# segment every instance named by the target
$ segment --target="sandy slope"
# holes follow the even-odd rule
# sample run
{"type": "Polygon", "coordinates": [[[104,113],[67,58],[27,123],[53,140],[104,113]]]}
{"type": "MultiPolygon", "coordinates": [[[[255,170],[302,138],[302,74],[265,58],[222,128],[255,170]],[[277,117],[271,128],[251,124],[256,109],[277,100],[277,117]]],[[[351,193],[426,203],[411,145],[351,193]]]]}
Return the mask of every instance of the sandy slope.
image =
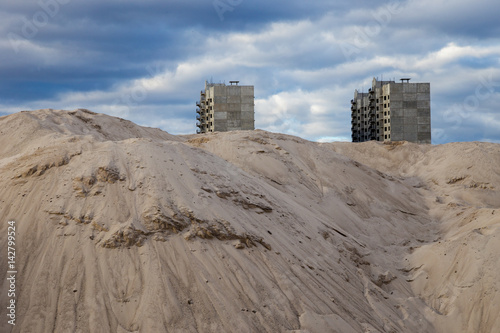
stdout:
{"type": "MultiPolygon", "coordinates": [[[[261,131],[247,131],[176,137],[159,130],[140,127],[124,120],[81,110],[69,111],[40,110],[0,117],[0,248],[6,249],[7,220],[12,219],[17,222],[17,320],[14,329],[2,319],[0,332],[423,332],[492,332],[498,329],[498,227],[500,146],[495,144],[465,143],[438,146],[363,144],[317,144],[293,137],[261,131]]],[[[7,291],[5,255],[1,259],[1,307],[5,308],[7,291]]]]}
{"type": "Polygon", "coordinates": [[[426,310],[427,318],[435,323],[436,328],[442,332],[500,332],[500,295],[499,291],[500,285],[500,195],[500,145],[485,143],[472,142],[430,146],[406,143],[399,145],[386,146],[374,143],[359,145],[334,144],[330,148],[380,170],[406,179],[406,183],[414,183],[417,193],[426,199],[429,208],[428,215],[439,223],[435,241],[416,249],[408,258],[411,263],[412,273],[411,282],[414,292],[425,301],[428,306],[426,310]]]}

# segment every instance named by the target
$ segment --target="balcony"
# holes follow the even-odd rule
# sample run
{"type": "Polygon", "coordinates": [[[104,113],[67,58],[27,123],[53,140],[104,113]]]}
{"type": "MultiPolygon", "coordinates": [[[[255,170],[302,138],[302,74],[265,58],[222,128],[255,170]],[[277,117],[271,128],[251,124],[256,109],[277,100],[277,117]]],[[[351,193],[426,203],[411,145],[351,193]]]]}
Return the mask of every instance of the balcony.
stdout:
{"type": "Polygon", "coordinates": [[[201,107],[200,101],[197,101],[196,104],[196,106],[201,107]]]}
{"type": "Polygon", "coordinates": [[[356,105],[356,100],[351,99],[351,104],[356,105]]]}
{"type": "Polygon", "coordinates": [[[201,127],[205,126],[207,122],[204,117],[201,117],[197,116],[197,120],[198,120],[196,125],[197,127],[201,127]]]}
{"type": "Polygon", "coordinates": [[[199,108],[197,108],[196,111],[196,113],[201,114],[203,111],[199,108]]]}

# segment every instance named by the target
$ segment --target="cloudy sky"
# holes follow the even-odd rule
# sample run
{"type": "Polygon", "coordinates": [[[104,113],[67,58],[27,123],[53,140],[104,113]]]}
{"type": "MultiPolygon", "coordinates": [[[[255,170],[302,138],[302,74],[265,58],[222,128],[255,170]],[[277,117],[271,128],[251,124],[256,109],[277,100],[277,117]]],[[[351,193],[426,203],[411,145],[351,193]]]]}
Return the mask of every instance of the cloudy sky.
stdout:
{"type": "Polygon", "coordinates": [[[367,90],[374,76],[384,80],[411,77],[413,82],[431,82],[432,143],[474,140],[500,142],[500,2],[496,0],[420,0],[398,1],[254,0],[38,0],[14,1],[0,0],[0,115],[42,108],[67,109],[85,108],[98,112],[129,119],[141,125],[159,127],[173,134],[195,133],[195,103],[206,80],[227,83],[232,80],[255,86],[256,128],[290,134],[317,141],[350,140],[350,103],[354,89],[367,90]]]}

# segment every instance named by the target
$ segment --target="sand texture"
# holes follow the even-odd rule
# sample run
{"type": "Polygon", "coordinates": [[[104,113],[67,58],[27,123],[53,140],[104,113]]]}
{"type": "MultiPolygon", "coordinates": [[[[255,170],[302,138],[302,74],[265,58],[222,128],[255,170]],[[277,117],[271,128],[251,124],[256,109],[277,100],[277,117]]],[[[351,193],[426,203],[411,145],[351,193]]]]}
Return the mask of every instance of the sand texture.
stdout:
{"type": "Polygon", "coordinates": [[[314,143],[295,137],[258,130],[175,137],[158,129],[144,128],[125,120],[83,110],[67,111],[46,109],[0,117],[0,268],[1,332],[467,332],[500,332],[500,144],[474,142],[435,145],[364,143],[314,143]],[[8,286],[6,274],[7,223],[16,220],[17,309],[15,326],[8,325],[5,313],[8,286]]]}

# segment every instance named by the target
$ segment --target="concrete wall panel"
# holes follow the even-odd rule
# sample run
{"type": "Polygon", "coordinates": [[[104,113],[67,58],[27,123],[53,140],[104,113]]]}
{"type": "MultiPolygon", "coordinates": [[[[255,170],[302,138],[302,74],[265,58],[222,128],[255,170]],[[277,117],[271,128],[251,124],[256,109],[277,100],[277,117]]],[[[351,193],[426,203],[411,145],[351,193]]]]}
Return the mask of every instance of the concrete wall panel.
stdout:
{"type": "Polygon", "coordinates": [[[416,131],[414,132],[404,132],[403,136],[405,141],[416,142],[418,138],[418,135],[416,131]]]}
{"type": "Polygon", "coordinates": [[[226,87],[224,86],[215,86],[210,88],[213,89],[213,96],[217,96],[226,95],[226,87]]]}
{"type": "MultiPolygon", "coordinates": [[[[405,96],[401,93],[391,93],[390,97],[389,102],[402,101],[403,101],[404,97],[405,96]]],[[[383,103],[387,101],[382,100],[384,99],[383,98],[379,98],[379,101],[383,103]]]]}
{"type": "Polygon", "coordinates": [[[403,89],[403,93],[416,93],[417,91],[417,84],[411,83],[403,83],[402,85],[403,89]]]}
{"type": "Polygon", "coordinates": [[[412,93],[407,93],[403,94],[403,100],[406,101],[416,100],[416,93],[410,94],[412,93]]]}
{"type": "Polygon", "coordinates": [[[225,95],[223,96],[215,96],[210,98],[213,98],[214,103],[227,103],[227,99],[225,95]]]}
{"type": "Polygon", "coordinates": [[[227,111],[227,106],[229,106],[225,103],[217,103],[219,104],[214,104],[213,109],[215,112],[220,111],[227,111]]]}
{"type": "Polygon", "coordinates": [[[388,85],[390,87],[388,91],[391,95],[394,94],[402,93],[403,92],[403,88],[402,85],[393,83],[392,83],[388,85]]]}
{"type": "Polygon", "coordinates": [[[251,120],[241,120],[241,124],[242,130],[253,130],[254,128],[254,123],[253,119],[251,120]]]}
{"type": "Polygon", "coordinates": [[[241,103],[254,104],[254,96],[252,95],[242,95],[241,98],[241,103]]]}
{"type": "Polygon", "coordinates": [[[420,117],[426,117],[430,118],[430,109],[426,108],[428,109],[417,109],[417,116],[420,117]]]}
{"type": "Polygon", "coordinates": [[[252,86],[240,86],[241,90],[241,95],[249,95],[253,97],[254,95],[254,87],[252,86]]]}
{"type": "Polygon", "coordinates": [[[243,111],[245,112],[241,112],[241,119],[244,120],[251,120],[253,123],[254,119],[254,112],[252,111],[243,111]]]}
{"type": "Polygon", "coordinates": [[[227,120],[227,126],[228,130],[234,130],[241,126],[241,120],[239,119],[236,119],[232,120],[227,120]],[[230,129],[231,128],[233,129],[230,129]]]}
{"type": "Polygon", "coordinates": [[[418,93],[417,96],[417,100],[422,101],[430,101],[430,95],[427,93],[418,93]]]}
{"type": "Polygon", "coordinates": [[[253,104],[241,104],[241,111],[244,112],[252,112],[254,111],[254,107],[253,104]]]}
{"type": "Polygon", "coordinates": [[[430,125],[430,117],[417,117],[417,122],[420,126],[422,124],[426,124],[430,125]]]}
{"type": "Polygon", "coordinates": [[[417,110],[416,108],[412,108],[410,109],[405,109],[404,112],[404,117],[407,118],[413,118],[417,117],[417,110]]]}
{"type": "Polygon", "coordinates": [[[227,106],[227,111],[231,111],[233,112],[240,111],[241,109],[241,104],[239,103],[228,103],[227,106]]]}
{"type": "Polygon", "coordinates": [[[391,134],[392,132],[395,136],[398,133],[403,133],[404,129],[403,125],[397,125],[391,124],[391,134]]]}
{"type": "Polygon", "coordinates": [[[417,101],[415,100],[410,100],[406,101],[403,101],[403,107],[406,109],[416,109],[417,107],[417,101]]]}
{"type": "Polygon", "coordinates": [[[403,107],[403,103],[402,99],[400,100],[394,100],[392,97],[390,103],[391,110],[394,109],[402,109],[403,107]]]}
{"type": "MultiPolygon", "coordinates": [[[[241,118],[241,112],[233,112],[229,111],[228,113],[227,111],[227,118],[228,122],[233,120],[240,120],[241,118]]],[[[230,126],[229,123],[228,124],[228,126],[230,126]]]]}
{"type": "Polygon", "coordinates": [[[226,86],[226,95],[229,96],[237,96],[241,95],[240,87],[238,86],[226,86]]]}
{"type": "Polygon", "coordinates": [[[430,101],[428,100],[417,100],[417,108],[429,108],[430,110],[430,101]]]}
{"type": "Polygon", "coordinates": [[[418,131],[421,132],[425,133],[426,132],[430,133],[430,124],[419,124],[418,127],[418,131]]]}
{"type": "Polygon", "coordinates": [[[391,117],[391,124],[394,125],[403,125],[404,123],[404,118],[402,117],[391,117]]]}
{"type": "Polygon", "coordinates": [[[417,92],[420,93],[430,93],[430,83],[417,83],[417,92]]]}
{"type": "Polygon", "coordinates": [[[241,97],[238,95],[232,96],[234,95],[231,95],[227,96],[227,103],[239,103],[237,104],[241,103],[241,97]]]}
{"type": "Polygon", "coordinates": [[[217,122],[219,120],[223,120],[227,119],[227,112],[214,112],[214,118],[217,122]]]}
{"type": "Polygon", "coordinates": [[[393,133],[395,134],[391,134],[391,136],[390,140],[393,141],[403,141],[404,139],[404,135],[403,137],[402,133],[393,133]]]}
{"type": "Polygon", "coordinates": [[[417,136],[418,140],[419,143],[423,143],[430,144],[431,142],[431,133],[429,132],[419,132],[417,136]]]}
{"type": "Polygon", "coordinates": [[[214,131],[226,131],[227,129],[227,121],[225,120],[214,121],[214,131]]]}
{"type": "Polygon", "coordinates": [[[391,118],[396,117],[403,117],[404,115],[404,110],[402,109],[392,109],[391,107],[391,118]]]}
{"type": "Polygon", "coordinates": [[[412,132],[416,133],[418,130],[418,126],[416,122],[414,123],[406,123],[406,121],[403,128],[404,128],[405,137],[407,133],[412,133],[412,132]]]}

